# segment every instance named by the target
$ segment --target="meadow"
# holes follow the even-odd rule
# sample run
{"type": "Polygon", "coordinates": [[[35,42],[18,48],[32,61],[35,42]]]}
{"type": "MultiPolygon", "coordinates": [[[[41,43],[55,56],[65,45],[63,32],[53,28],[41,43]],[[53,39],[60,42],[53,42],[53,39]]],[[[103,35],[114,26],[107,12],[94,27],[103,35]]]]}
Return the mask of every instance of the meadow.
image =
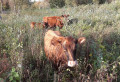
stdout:
{"type": "MultiPolygon", "coordinates": [[[[77,52],[76,57],[78,61],[78,67],[73,69],[67,68],[69,69],[64,69],[60,75],[60,78],[62,82],[77,82],[86,81],[90,82],[94,81],[107,82],[113,82],[111,81],[119,82],[120,78],[120,2],[113,2],[110,4],[105,4],[99,5],[95,4],[89,5],[82,5],[75,7],[68,7],[58,8],[48,9],[50,8],[44,9],[34,9],[30,8],[23,10],[19,11],[19,13],[16,13],[11,11],[5,14],[1,14],[2,18],[2,20],[0,20],[0,81],[13,82],[53,82],[54,70],[52,66],[45,56],[44,49],[44,39],[45,29],[39,29],[36,27],[35,29],[31,29],[29,24],[34,21],[35,22],[42,22],[43,17],[46,16],[59,16],[63,14],[70,14],[69,19],[76,18],[78,18],[78,23],[68,25],[67,26],[66,21],[64,26],[60,31],[63,36],[71,36],[75,38],[81,37],[82,36],[86,37],[86,42],[81,49],[78,45],[77,50],[77,52]]],[[[58,27],[55,29],[58,30],[58,27]]]]}

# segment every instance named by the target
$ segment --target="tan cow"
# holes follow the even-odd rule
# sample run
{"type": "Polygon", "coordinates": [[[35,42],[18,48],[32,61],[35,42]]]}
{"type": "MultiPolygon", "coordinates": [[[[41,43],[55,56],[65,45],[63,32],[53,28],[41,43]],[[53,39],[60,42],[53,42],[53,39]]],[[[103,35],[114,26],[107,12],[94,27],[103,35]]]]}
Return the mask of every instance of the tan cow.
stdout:
{"type": "Polygon", "coordinates": [[[63,68],[64,66],[67,67],[65,66],[72,67],[73,67],[77,65],[77,61],[74,59],[76,44],[79,43],[79,45],[80,45],[86,41],[85,37],[82,37],[77,40],[71,37],[67,37],[61,36],[60,32],[59,31],[55,31],[49,30],[45,33],[44,42],[44,48],[46,56],[52,63],[55,67],[57,69],[62,66],[63,68]]]}

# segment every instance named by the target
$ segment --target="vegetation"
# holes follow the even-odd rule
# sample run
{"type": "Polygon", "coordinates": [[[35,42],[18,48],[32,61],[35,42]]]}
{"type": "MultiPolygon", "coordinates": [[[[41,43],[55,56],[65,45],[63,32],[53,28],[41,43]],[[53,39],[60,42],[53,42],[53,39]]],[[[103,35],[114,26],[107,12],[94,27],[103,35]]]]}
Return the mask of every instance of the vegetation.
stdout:
{"type": "MultiPolygon", "coordinates": [[[[86,37],[87,41],[86,42],[83,46],[82,48],[78,47],[77,48],[77,52],[76,57],[78,61],[79,62],[77,67],[73,69],[68,68],[64,70],[59,74],[62,81],[62,82],[77,81],[114,81],[118,82],[120,79],[120,25],[120,3],[119,1],[115,3],[113,2],[110,4],[105,4],[99,5],[95,4],[91,5],[82,5],[75,7],[71,7],[65,8],[67,7],[60,8],[54,9],[56,8],[50,9],[34,9],[36,10],[31,9],[21,10],[19,14],[17,14],[13,12],[9,12],[9,14],[1,14],[2,18],[2,20],[0,20],[0,81],[13,82],[11,81],[31,82],[43,82],[48,81],[53,82],[54,70],[48,60],[46,59],[44,51],[44,42],[43,40],[46,29],[39,29],[36,27],[35,29],[31,29],[29,24],[33,21],[36,22],[42,22],[42,18],[45,16],[59,16],[62,14],[68,14],[70,15],[69,19],[76,18],[79,20],[77,24],[73,24],[69,26],[67,24],[59,31],[61,32],[63,36],[71,36],[75,38],[81,37],[82,36],[86,37]]],[[[55,29],[58,30],[58,28],[55,29]]]]}

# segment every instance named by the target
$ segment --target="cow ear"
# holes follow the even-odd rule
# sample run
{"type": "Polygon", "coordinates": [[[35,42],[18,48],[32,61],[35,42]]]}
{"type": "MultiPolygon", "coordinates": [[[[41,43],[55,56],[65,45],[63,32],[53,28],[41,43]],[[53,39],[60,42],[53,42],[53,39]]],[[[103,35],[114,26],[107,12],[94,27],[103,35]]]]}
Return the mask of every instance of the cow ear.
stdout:
{"type": "Polygon", "coordinates": [[[71,16],[69,15],[68,13],[67,17],[71,16]]]}
{"type": "Polygon", "coordinates": [[[77,43],[81,44],[80,45],[84,43],[85,43],[86,39],[85,37],[80,37],[82,38],[79,38],[77,43]]]}
{"type": "Polygon", "coordinates": [[[52,41],[51,39],[51,44],[53,45],[57,45],[57,44],[62,42],[62,38],[58,37],[53,37],[52,41]]]}

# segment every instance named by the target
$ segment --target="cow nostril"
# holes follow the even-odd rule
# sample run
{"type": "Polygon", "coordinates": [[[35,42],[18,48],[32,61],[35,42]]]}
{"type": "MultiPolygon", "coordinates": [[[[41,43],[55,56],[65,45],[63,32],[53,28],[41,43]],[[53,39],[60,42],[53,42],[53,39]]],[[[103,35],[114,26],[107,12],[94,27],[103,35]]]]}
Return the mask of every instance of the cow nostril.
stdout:
{"type": "Polygon", "coordinates": [[[76,65],[78,65],[78,61],[75,60],[76,65]]]}

